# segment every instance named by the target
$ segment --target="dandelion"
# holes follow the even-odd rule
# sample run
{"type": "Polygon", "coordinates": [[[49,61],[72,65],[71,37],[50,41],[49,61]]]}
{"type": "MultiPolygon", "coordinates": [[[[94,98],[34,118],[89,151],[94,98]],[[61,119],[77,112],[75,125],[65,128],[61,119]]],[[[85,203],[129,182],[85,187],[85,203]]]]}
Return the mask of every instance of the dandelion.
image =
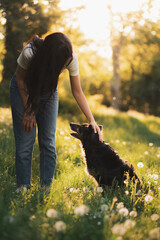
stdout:
{"type": "Polygon", "coordinates": [[[115,202],[118,200],[117,197],[114,197],[113,200],[115,202]]]}
{"type": "Polygon", "coordinates": [[[154,199],[153,198],[151,195],[146,195],[145,200],[145,201],[149,203],[150,202],[154,199]]]}
{"type": "Polygon", "coordinates": [[[83,191],[88,193],[90,191],[89,187],[83,187],[83,191]]]}
{"type": "Polygon", "coordinates": [[[78,216],[83,216],[87,213],[89,212],[89,207],[85,205],[81,205],[81,206],[75,208],[74,213],[78,216]]]}
{"type": "Polygon", "coordinates": [[[126,184],[126,186],[129,182],[126,180],[128,179],[124,180],[124,184],[126,184]]]}
{"type": "Polygon", "coordinates": [[[156,174],[153,174],[152,176],[154,180],[158,180],[159,178],[160,177],[156,174]]]}
{"type": "Polygon", "coordinates": [[[64,131],[60,131],[60,134],[63,135],[65,134],[64,131]]]}
{"type": "Polygon", "coordinates": [[[119,211],[119,214],[125,217],[125,215],[126,217],[129,213],[128,209],[124,207],[125,208],[121,208],[119,211]]]}
{"type": "Polygon", "coordinates": [[[118,209],[124,208],[124,203],[123,202],[119,202],[116,207],[118,209]]]}
{"type": "Polygon", "coordinates": [[[102,193],[103,192],[103,188],[101,187],[97,187],[97,191],[98,193],[102,193]]]}
{"type": "Polygon", "coordinates": [[[124,226],[127,230],[133,228],[136,224],[136,222],[134,220],[128,219],[124,222],[124,226]]]}
{"type": "Polygon", "coordinates": [[[54,218],[58,217],[58,213],[55,209],[51,208],[52,209],[48,209],[46,213],[46,216],[50,218],[54,218]]]}
{"type": "Polygon", "coordinates": [[[79,192],[79,188],[77,189],[73,187],[74,188],[70,188],[70,192],[76,193],[79,192]]]}
{"type": "Polygon", "coordinates": [[[125,195],[129,195],[129,191],[126,190],[125,193],[125,195]]]}
{"type": "Polygon", "coordinates": [[[128,214],[132,217],[137,217],[137,211],[133,211],[135,210],[132,211],[128,214]]]}
{"type": "Polygon", "coordinates": [[[159,219],[159,215],[157,214],[152,214],[151,217],[152,222],[153,221],[157,221],[159,219]]]}
{"type": "Polygon", "coordinates": [[[152,229],[149,233],[150,240],[151,239],[159,239],[160,237],[160,227],[159,227],[152,229]]]}
{"type": "Polygon", "coordinates": [[[145,151],[144,154],[147,155],[148,155],[148,151],[145,151]]]}
{"type": "Polygon", "coordinates": [[[58,232],[64,232],[66,229],[66,224],[62,221],[57,221],[54,225],[55,230],[58,232]]]}
{"type": "Polygon", "coordinates": [[[105,200],[105,198],[102,197],[101,200],[102,204],[105,200]]]}
{"type": "Polygon", "coordinates": [[[136,165],[140,168],[141,168],[145,165],[141,162],[140,162],[136,165]]]}
{"type": "Polygon", "coordinates": [[[101,206],[101,211],[107,211],[109,209],[108,205],[104,204],[102,205],[101,206]]]}
{"type": "Polygon", "coordinates": [[[111,229],[112,233],[114,234],[121,235],[121,236],[125,234],[126,230],[126,227],[125,229],[124,224],[120,223],[118,223],[114,225],[111,229]]]}
{"type": "Polygon", "coordinates": [[[152,147],[153,145],[153,143],[149,143],[149,146],[152,147]]]}
{"type": "Polygon", "coordinates": [[[32,215],[30,218],[31,222],[32,221],[36,218],[35,215],[32,215]]]}
{"type": "Polygon", "coordinates": [[[63,138],[66,140],[70,140],[70,137],[66,136],[63,138]]]}

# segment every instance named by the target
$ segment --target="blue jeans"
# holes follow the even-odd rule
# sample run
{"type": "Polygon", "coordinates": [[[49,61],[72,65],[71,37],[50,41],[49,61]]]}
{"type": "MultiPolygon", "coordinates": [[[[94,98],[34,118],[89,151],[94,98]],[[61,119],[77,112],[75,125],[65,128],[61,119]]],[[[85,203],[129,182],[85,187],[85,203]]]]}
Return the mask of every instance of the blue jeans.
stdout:
{"type": "MultiPolygon", "coordinates": [[[[40,103],[38,112],[36,116],[36,121],[38,128],[38,138],[40,154],[40,179],[41,185],[49,186],[52,182],[53,177],[56,165],[56,155],[55,140],[56,124],[58,112],[58,94],[57,89],[53,96],[46,102],[50,94],[46,94],[40,97],[40,103]]],[[[11,81],[10,90],[10,97],[12,112],[13,126],[15,139],[16,151],[16,157],[15,164],[16,168],[17,186],[30,186],[31,182],[31,167],[33,146],[36,138],[36,126],[33,127],[32,131],[28,133],[23,130],[22,124],[24,109],[23,103],[17,86],[16,79],[16,75],[15,73],[11,81]]]]}

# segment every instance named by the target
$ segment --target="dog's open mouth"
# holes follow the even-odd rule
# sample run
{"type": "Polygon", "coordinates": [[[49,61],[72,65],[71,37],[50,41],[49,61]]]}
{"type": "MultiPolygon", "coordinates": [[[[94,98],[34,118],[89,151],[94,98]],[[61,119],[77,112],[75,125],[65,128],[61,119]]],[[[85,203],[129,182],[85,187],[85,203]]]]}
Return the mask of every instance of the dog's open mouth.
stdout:
{"type": "Polygon", "coordinates": [[[70,127],[72,131],[75,131],[71,133],[71,137],[72,136],[76,138],[80,139],[79,132],[80,125],[72,123],[70,123],[70,127]]]}

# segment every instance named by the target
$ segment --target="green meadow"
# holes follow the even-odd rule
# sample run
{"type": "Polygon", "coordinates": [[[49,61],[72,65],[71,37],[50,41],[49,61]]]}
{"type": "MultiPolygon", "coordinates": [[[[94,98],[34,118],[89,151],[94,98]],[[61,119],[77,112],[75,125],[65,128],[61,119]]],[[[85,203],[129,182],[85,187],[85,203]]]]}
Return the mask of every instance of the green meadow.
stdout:
{"type": "Polygon", "coordinates": [[[59,114],[57,125],[56,148],[57,146],[57,165],[52,186],[50,193],[39,187],[39,155],[38,142],[36,141],[34,148],[32,166],[32,185],[28,192],[24,191],[16,194],[15,161],[15,151],[14,140],[11,117],[11,112],[9,108],[0,108],[0,240],[32,240],[48,240],[52,239],[57,240],[115,240],[127,240],[134,239],[139,240],[160,239],[160,181],[159,177],[160,169],[160,118],[152,116],[148,116],[135,112],[122,113],[111,110],[96,104],[92,99],[93,106],[91,107],[97,123],[103,125],[103,137],[113,148],[117,150],[121,157],[133,164],[138,174],[142,181],[142,188],[138,189],[136,184],[131,181],[125,181],[125,187],[106,188],[105,193],[97,186],[93,179],[86,173],[81,146],[78,140],[70,136],[69,122],[83,123],[87,120],[81,115],[74,116],[65,114],[59,114]]]}

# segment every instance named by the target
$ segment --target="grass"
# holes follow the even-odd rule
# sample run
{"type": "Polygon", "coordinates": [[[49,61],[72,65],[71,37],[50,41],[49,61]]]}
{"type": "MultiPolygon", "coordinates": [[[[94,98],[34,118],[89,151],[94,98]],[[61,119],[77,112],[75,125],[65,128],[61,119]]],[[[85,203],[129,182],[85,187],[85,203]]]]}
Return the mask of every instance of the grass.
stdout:
{"type": "Polygon", "coordinates": [[[14,164],[15,158],[15,149],[11,118],[11,113],[9,108],[0,108],[0,223],[0,239],[17,239],[30,239],[39,240],[43,239],[68,240],[72,239],[79,240],[95,240],[134,239],[138,240],[151,239],[159,239],[160,233],[160,195],[160,182],[159,178],[160,166],[160,118],[139,114],[135,112],[124,113],[120,113],[108,110],[101,106],[92,107],[97,122],[103,125],[103,136],[105,141],[110,143],[112,147],[116,149],[124,160],[127,160],[133,164],[143,183],[142,189],[139,191],[131,181],[124,187],[107,188],[105,193],[100,192],[92,178],[86,174],[79,141],[70,136],[69,122],[84,122],[85,120],[81,115],[74,117],[67,115],[58,117],[56,145],[57,143],[57,165],[51,191],[48,193],[39,188],[39,156],[38,143],[36,142],[34,148],[32,166],[32,187],[27,192],[15,193],[16,187],[15,168],[14,164]],[[51,217],[48,211],[50,209],[55,209],[56,213],[51,217]],[[120,213],[118,208],[121,204],[122,207],[120,213]]]}

